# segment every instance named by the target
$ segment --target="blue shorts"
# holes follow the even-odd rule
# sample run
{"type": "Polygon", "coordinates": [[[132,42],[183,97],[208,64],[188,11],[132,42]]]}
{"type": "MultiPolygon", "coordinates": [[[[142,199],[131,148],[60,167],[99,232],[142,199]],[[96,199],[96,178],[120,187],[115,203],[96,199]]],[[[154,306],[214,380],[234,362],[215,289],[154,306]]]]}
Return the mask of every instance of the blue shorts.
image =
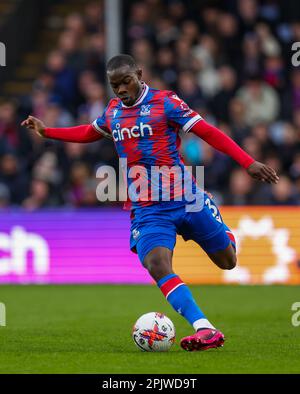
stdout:
{"type": "Polygon", "coordinates": [[[235,247],[234,236],[225,224],[217,207],[209,196],[205,192],[204,197],[204,204],[202,210],[195,212],[186,212],[186,206],[182,204],[180,205],[171,202],[167,206],[158,203],[150,206],[133,209],[131,217],[131,228],[130,247],[132,251],[138,254],[139,258],[142,263],[149,252],[156,247],[165,247],[173,251],[176,243],[176,234],[181,235],[185,241],[192,240],[199,244],[206,253],[212,253],[226,249],[230,243],[235,247]]]}

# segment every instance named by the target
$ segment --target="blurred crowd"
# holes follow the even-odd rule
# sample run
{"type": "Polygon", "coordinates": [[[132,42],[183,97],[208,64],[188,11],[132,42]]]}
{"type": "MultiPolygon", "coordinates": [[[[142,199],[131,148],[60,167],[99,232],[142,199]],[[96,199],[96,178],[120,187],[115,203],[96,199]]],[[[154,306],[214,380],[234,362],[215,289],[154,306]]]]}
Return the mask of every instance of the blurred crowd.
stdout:
{"type": "MultiPolygon", "coordinates": [[[[284,18],[280,1],[232,0],[217,3],[170,0],[145,0],[141,1],[124,1],[124,43],[126,51],[132,54],[143,69],[145,81],[153,87],[173,90],[209,122],[217,126],[231,137],[256,159],[273,167],[281,177],[276,186],[256,182],[230,158],[216,151],[191,133],[183,138],[181,150],[187,165],[205,165],[205,188],[212,193],[219,204],[238,205],[256,204],[271,205],[300,205],[300,69],[291,65],[291,47],[293,42],[300,41],[300,23],[285,11],[284,18]]],[[[50,127],[62,127],[89,123],[102,114],[108,99],[106,92],[104,10],[101,1],[88,2],[83,14],[70,14],[64,20],[56,47],[49,53],[43,68],[33,84],[31,93],[15,101],[2,99],[0,103],[0,208],[16,205],[32,210],[42,207],[62,206],[87,207],[100,204],[96,197],[96,169],[103,163],[119,168],[117,158],[112,141],[104,140],[90,144],[76,144],[45,140],[20,127],[20,121],[29,113],[41,119],[50,127]]]]}

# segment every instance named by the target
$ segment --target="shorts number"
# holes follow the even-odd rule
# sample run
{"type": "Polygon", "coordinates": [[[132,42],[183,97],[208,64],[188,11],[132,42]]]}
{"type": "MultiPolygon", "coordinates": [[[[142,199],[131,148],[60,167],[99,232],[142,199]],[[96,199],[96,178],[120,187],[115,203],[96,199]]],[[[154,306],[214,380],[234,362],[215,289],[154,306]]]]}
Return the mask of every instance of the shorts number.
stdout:
{"type": "Polygon", "coordinates": [[[216,206],[211,204],[211,201],[208,197],[205,201],[205,203],[212,212],[212,216],[219,222],[222,223],[222,220],[220,215],[218,215],[218,211],[216,207],[216,206]]]}

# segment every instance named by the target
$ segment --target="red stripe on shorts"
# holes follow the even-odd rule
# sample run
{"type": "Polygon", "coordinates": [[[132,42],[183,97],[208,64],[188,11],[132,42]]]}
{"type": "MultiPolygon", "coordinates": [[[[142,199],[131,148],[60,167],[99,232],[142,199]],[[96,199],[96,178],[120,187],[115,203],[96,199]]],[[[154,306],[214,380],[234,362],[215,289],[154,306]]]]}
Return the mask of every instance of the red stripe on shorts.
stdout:
{"type": "Polygon", "coordinates": [[[234,237],[233,233],[232,233],[228,231],[226,231],[226,233],[231,241],[235,243],[236,243],[235,237],[234,237]]]}

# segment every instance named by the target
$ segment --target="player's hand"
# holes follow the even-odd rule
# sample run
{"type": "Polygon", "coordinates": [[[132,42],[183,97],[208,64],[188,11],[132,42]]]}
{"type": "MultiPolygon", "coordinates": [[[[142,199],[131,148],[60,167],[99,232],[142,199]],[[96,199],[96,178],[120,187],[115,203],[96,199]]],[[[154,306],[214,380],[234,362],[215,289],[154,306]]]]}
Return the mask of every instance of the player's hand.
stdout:
{"type": "Polygon", "coordinates": [[[279,178],[274,169],[264,164],[257,161],[256,161],[250,165],[247,169],[248,174],[255,179],[272,184],[273,183],[278,183],[279,179],[279,178]]]}
{"type": "Polygon", "coordinates": [[[44,123],[40,120],[30,115],[30,116],[21,123],[21,126],[23,126],[30,130],[35,131],[39,136],[44,137],[45,135],[45,129],[46,127],[44,123]]]}

